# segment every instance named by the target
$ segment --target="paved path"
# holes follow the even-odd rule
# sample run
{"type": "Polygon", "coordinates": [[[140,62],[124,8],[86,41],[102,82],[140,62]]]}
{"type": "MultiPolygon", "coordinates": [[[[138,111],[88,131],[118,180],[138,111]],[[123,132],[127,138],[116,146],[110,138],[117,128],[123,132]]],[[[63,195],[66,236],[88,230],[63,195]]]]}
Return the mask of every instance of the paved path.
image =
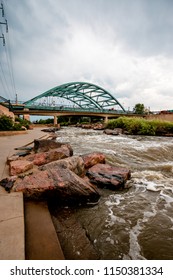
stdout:
{"type": "MultiPolygon", "coordinates": [[[[7,193],[0,185],[0,260],[25,260],[25,234],[28,232],[25,232],[25,221],[24,212],[23,193],[7,193]]],[[[8,156],[16,152],[15,148],[20,147],[37,139],[47,134],[41,131],[41,128],[34,128],[33,130],[29,130],[27,134],[8,136],[0,136],[0,180],[8,176],[9,176],[8,170],[8,166],[6,164],[6,160],[8,156]]],[[[45,212],[44,214],[47,219],[47,225],[44,238],[49,235],[48,228],[50,224],[51,232],[53,231],[51,218],[47,209],[47,215],[45,212]]],[[[30,207],[31,219],[34,215],[36,220],[43,214],[39,210],[39,213],[35,207],[35,210],[30,207]],[[37,211],[39,216],[37,218],[37,211]]],[[[59,254],[56,259],[59,257],[59,259],[63,259],[63,255],[60,246],[57,240],[57,245],[54,249],[59,248],[59,254]]],[[[51,257],[50,252],[46,252],[48,253],[44,255],[44,259],[50,259],[51,257]]],[[[31,239],[32,237],[31,230],[35,230],[34,225],[34,221],[30,228],[30,233],[31,239]]],[[[37,259],[42,259],[42,255],[36,255],[37,259]]],[[[32,238],[29,242],[35,246],[34,240],[33,242],[32,238]]],[[[36,231],[38,239],[39,239],[39,230],[36,231]]],[[[53,238],[57,239],[56,235],[52,234],[53,238]]],[[[44,235],[44,229],[42,226],[42,232],[44,235]]],[[[38,249],[33,247],[33,253],[34,255],[34,250],[38,249]]],[[[30,253],[30,259],[34,256],[30,253]]],[[[44,246],[47,244],[45,242],[44,246]]],[[[32,247],[29,248],[32,250],[32,247]]],[[[51,255],[55,257],[55,255],[51,255]]]]}

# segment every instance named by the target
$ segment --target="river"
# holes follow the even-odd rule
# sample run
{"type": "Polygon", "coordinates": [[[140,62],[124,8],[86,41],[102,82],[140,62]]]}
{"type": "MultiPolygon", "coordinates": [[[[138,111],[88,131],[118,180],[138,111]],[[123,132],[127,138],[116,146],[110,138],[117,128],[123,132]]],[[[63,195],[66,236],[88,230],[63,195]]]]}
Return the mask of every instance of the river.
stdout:
{"type": "Polygon", "coordinates": [[[113,136],[104,134],[103,131],[88,130],[72,127],[63,127],[58,133],[57,141],[65,142],[69,142],[73,149],[75,155],[79,155],[96,151],[105,153],[107,162],[115,166],[128,167],[131,171],[132,177],[126,184],[131,188],[120,191],[101,190],[101,198],[98,204],[92,207],[80,207],[75,210],[75,216],[85,230],[90,241],[94,247],[100,259],[121,260],[153,260],[151,259],[160,260],[173,260],[173,138],[164,137],[142,136],[130,136],[125,135],[113,136]]]}

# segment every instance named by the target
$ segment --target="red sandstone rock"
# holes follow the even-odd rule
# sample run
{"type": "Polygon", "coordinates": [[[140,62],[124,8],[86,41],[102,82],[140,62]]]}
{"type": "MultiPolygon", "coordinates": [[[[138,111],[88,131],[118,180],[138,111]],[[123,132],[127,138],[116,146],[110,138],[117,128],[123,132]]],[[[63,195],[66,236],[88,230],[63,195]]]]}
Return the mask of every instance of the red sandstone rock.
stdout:
{"type": "Polygon", "coordinates": [[[96,164],[88,170],[86,175],[88,176],[91,182],[101,187],[106,187],[111,189],[115,189],[120,187],[124,187],[125,182],[129,179],[130,179],[130,170],[126,169],[127,168],[115,167],[108,164],[96,164]]]}
{"type": "Polygon", "coordinates": [[[67,158],[55,161],[52,162],[42,166],[40,169],[42,170],[55,169],[56,167],[56,166],[64,168],[68,168],[69,169],[79,176],[82,177],[85,175],[85,171],[84,164],[82,157],[76,156],[72,156],[67,158]]]}
{"type": "Polygon", "coordinates": [[[46,198],[51,197],[56,200],[60,203],[70,204],[74,203],[91,202],[96,202],[100,196],[97,188],[86,183],[83,179],[78,176],[73,172],[67,168],[63,168],[56,165],[56,168],[52,168],[47,170],[40,171],[42,170],[35,171],[33,174],[26,176],[22,179],[18,178],[15,183],[13,189],[15,191],[22,191],[26,197],[39,198],[46,198]]]}
{"type": "Polygon", "coordinates": [[[68,169],[60,168],[62,167],[57,167],[54,169],[49,169],[48,171],[49,177],[53,178],[56,187],[56,191],[58,195],[59,198],[61,198],[61,201],[72,203],[77,202],[81,202],[79,203],[86,202],[95,202],[99,200],[100,195],[96,187],[92,186],[73,172],[67,168],[68,169]]]}
{"type": "Polygon", "coordinates": [[[35,139],[34,142],[34,150],[36,153],[41,152],[46,152],[52,149],[56,149],[61,147],[62,146],[67,146],[70,152],[70,156],[74,155],[73,154],[73,151],[71,145],[67,143],[63,143],[57,142],[56,141],[51,139],[46,139],[40,140],[35,139]]]}
{"type": "Polygon", "coordinates": [[[92,127],[92,125],[90,124],[82,124],[82,126],[81,127],[85,129],[91,129],[92,127]]]}
{"type": "Polygon", "coordinates": [[[92,153],[86,154],[81,156],[83,159],[86,170],[87,169],[99,163],[105,163],[105,156],[104,154],[95,152],[96,153],[92,153]]]}
{"type": "Polygon", "coordinates": [[[24,172],[29,170],[33,168],[33,163],[27,160],[14,160],[16,161],[11,161],[9,164],[9,171],[10,175],[16,175],[24,172]]]}
{"type": "Polygon", "coordinates": [[[15,183],[13,189],[14,191],[19,192],[17,191],[22,191],[26,197],[41,198],[43,194],[45,194],[49,191],[55,189],[54,181],[51,177],[50,179],[47,171],[35,171],[33,174],[26,176],[23,178],[18,178],[15,183]]]}
{"type": "Polygon", "coordinates": [[[30,155],[29,155],[25,157],[28,161],[32,161],[34,165],[36,165],[40,166],[48,163],[54,161],[69,157],[70,157],[71,153],[71,151],[67,145],[61,145],[59,148],[53,149],[48,150],[50,151],[37,153],[30,155]]]}
{"type": "Polygon", "coordinates": [[[105,128],[105,124],[99,123],[97,123],[93,125],[93,129],[96,130],[103,130],[105,128]]]}

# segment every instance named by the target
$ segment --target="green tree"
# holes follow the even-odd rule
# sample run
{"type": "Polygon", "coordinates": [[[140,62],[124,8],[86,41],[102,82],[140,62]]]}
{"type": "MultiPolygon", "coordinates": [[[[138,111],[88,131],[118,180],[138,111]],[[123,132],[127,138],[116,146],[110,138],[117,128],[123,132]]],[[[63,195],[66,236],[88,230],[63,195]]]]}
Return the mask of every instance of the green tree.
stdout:
{"type": "Polygon", "coordinates": [[[134,113],[139,114],[144,114],[145,112],[145,108],[144,104],[138,103],[137,103],[134,108],[134,110],[133,108],[134,113]]]}

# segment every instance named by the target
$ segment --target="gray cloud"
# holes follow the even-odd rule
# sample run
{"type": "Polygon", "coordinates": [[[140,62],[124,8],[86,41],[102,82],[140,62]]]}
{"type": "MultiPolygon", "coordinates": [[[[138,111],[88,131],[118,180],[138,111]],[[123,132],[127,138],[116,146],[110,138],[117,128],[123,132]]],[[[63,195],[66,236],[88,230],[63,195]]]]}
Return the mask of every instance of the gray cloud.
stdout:
{"type": "MultiPolygon", "coordinates": [[[[126,108],[133,107],[137,102],[142,102],[153,110],[168,109],[173,109],[172,99],[173,85],[172,86],[173,63],[172,51],[173,39],[172,33],[173,27],[173,2],[169,0],[68,0],[21,0],[3,0],[6,9],[10,30],[11,51],[16,89],[20,100],[26,100],[51,88],[66,82],[77,81],[88,81],[104,87],[118,98],[126,108]]],[[[8,68],[5,64],[5,53],[0,40],[0,57],[7,76],[8,68]]],[[[4,91],[0,82],[0,92],[4,91]]],[[[9,42],[7,37],[7,47],[9,42]]]]}

